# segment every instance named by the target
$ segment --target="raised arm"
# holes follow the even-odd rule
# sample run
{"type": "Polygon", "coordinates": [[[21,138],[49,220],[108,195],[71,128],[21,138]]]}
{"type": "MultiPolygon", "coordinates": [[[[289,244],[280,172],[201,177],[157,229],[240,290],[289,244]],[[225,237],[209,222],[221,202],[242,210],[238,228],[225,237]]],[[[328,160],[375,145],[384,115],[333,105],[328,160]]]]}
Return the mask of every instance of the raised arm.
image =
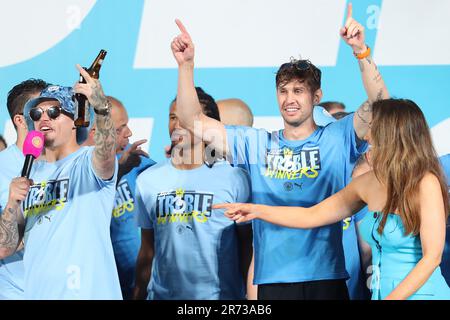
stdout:
{"type": "Polygon", "coordinates": [[[372,118],[372,111],[371,104],[377,100],[389,98],[389,93],[377,66],[370,55],[370,50],[365,43],[365,38],[364,27],[352,17],[352,4],[349,2],[347,10],[347,16],[345,26],[341,28],[340,33],[342,38],[352,49],[355,55],[359,56],[361,59],[357,58],[363,82],[368,98],[358,109],[354,118],[354,125],[357,136],[361,139],[363,139],[367,132],[369,124],[372,118]]]}
{"type": "Polygon", "coordinates": [[[171,44],[171,48],[178,65],[178,87],[176,103],[177,103],[177,113],[180,123],[183,128],[188,129],[193,134],[207,143],[212,143],[215,150],[226,152],[227,148],[226,141],[226,133],[224,125],[220,122],[204,115],[195,89],[194,80],[194,64],[195,48],[193,43],[191,37],[182,23],[177,18],[176,22],[181,34],[174,38],[171,44]]]}
{"type": "Polygon", "coordinates": [[[359,211],[365,204],[361,196],[360,190],[364,188],[364,184],[367,183],[368,175],[362,175],[354,180],[345,188],[316,205],[310,208],[279,206],[272,206],[253,204],[238,203],[234,204],[233,203],[221,204],[213,206],[214,209],[226,209],[225,215],[238,223],[258,219],[285,227],[307,229],[314,228],[331,224],[338,222],[351,215],[359,211]]]}
{"type": "Polygon", "coordinates": [[[6,206],[0,217],[0,260],[11,255],[17,250],[21,242],[24,230],[24,219],[20,207],[21,202],[26,198],[29,188],[33,181],[23,177],[15,178],[11,181],[8,201],[6,206]]]}
{"type": "Polygon", "coordinates": [[[74,92],[83,94],[88,98],[90,105],[94,108],[95,114],[95,122],[96,128],[94,136],[95,147],[92,161],[94,170],[99,177],[105,180],[111,179],[114,174],[116,157],[115,155],[116,131],[111,116],[111,106],[103,92],[100,82],[96,79],[91,78],[89,74],[77,64],[77,67],[80,73],[86,80],[87,84],[77,83],[74,87],[74,92]]]}
{"type": "Polygon", "coordinates": [[[438,179],[433,174],[428,174],[421,180],[419,197],[420,205],[420,238],[423,256],[412,270],[385,299],[406,299],[416,292],[421,287],[422,287],[436,269],[440,264],[445,243],[445,234],[446,224],[444,203],[438,179]]]}

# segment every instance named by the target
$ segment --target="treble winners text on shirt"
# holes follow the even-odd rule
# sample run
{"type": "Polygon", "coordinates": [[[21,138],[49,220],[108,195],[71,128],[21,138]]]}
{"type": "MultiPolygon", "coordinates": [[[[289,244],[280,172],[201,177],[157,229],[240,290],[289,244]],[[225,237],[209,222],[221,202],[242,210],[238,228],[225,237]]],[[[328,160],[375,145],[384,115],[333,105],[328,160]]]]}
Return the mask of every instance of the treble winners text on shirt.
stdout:
{"type": "Polygon", "coordinates": [[[212,193],[194,191],[192,190],[184,190],[180,188],[175,191],[164,192],[157,194],[156,207],[156,213],[157,223],[160,224],[182,222],[186,223],[191,222],[194,220],[201,223],[207,222],[212,213],[213,195],[212,193]]]}
{"type": "Polygon", "coordinates": [[[266,169],[264,176],[274,179],[288,179],[290,180],[299,179],[303,177],[312,178],[316,178],[321,168],[320,153],[319,148],[307,149],[294,152],[294,151],[288,148],[284,148],[280,150],[268,150],[266,154],[266,169]]]}
{"type": "Polygon", "coordinates": [[[63,209],[67,200],[69,189],[69,179],[62,179],[60,180],[51,180],[42,182],[31,186],[26,199],[22,204],[25,217],[35,216],[46,213],[54,209],[59,210],[63,209]]]}

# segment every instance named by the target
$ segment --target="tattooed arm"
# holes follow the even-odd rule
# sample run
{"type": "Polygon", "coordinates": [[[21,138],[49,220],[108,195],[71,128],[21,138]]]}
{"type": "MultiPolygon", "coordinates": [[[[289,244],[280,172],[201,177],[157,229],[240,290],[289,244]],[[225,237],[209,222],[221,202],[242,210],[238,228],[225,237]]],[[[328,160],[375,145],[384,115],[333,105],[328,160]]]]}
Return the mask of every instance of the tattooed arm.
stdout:
{"type": "Polygon", "coordinates": [[[21,177],[20,178],[16,178],[11,181],[8,202],[4,210],[0,216],[0,259],[2,259],[13,254],[18,248],[21,243],[21,240],[23,236],[24,228],[24,219],[20,209],[20,203],[26,198],[29,188],[32,183],[29,179],[21,177]]]}
{"type": "Polygon", "coordinates": [[[0,216],[0,260],[11,255],[16,251],[21,241],[23,233],[23,227],[24,223],[21,220],[22,215],[20,212],[19,208],[15,208],[11,206],[7,206],[0,216]]]}
{"type": "Polygon", "coordinates": [[[95,117],[96,128],[94,136],[95,145],[92,163],[93,163],[94,170],[99,177],[105,180],[112,178],[114,174],[116,157],[115,153],[116,137],[116,131],[110,113],[111,105],[104,94],[100,82],[96,79],[91,78],[87,72],[77,64],[77,67],[80,73],[86,80],[87,84],[77,83],[74,87],[74,91],[83,94],[88,98],[89,102],[94,109],[96,114],[95,117]]]}
{"type": "Polygon", "coordinates": [[[364,86],[368,96],[368,99],[358,108],[354,117],[354,126],[356,134],[361,139],[363,139],[367,133],[372,117],[372,103],[378,100],[390,98],[387,88],[377,67],[372,58],[369,56],[365,58],[358,60],[362,76],[364,86]]]}
{"type": "MultiPolygon", "coordinates": [[[[354,118],[354,126],[357,136],[361,139],[363,139],[367,132],[372,116],[372,110],[371,106],[373,102],[381,99],[385,99],[389,98],[389,94],[381,75],[375,63],[371,57],[367,56],[366,58],[358,59],[358,61],[361,72],[363,82],[368,98],[358,109],[354,118]]],[[[340,32],[342,39],[352,48],[354,53],[359,54],[364,53],[368,49],[365,44],[364,27],[352,18],[352,6],[350,2],[348,6],[347,17],[345,25],[340,32]]]]}
{"type": "Polygon", "coordinates": [[[110,103],[105,99],[101,106],[103,107],[96,107],[93,103],[93,107],[96,109],[108,108],[107,113],[103,115],[96,114],[96,131],[94,137],[95,144],[93,162],[94,169],[99,177],[103,179],[110,179],[114,174],[116,157],[115,152],[115,145],[116,141],[115,134],[116,133],[114,125],[111,118],[110,109],[111,108],[110,103]]]}

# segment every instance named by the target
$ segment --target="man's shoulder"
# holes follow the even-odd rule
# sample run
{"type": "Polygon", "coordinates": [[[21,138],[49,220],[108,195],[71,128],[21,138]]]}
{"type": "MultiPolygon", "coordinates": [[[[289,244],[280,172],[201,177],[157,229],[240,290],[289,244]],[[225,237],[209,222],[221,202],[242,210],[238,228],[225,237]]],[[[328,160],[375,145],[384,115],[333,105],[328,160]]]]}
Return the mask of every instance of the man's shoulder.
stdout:
{"type": "Polygon", "coordinates": [[[61,161],[61,163],[68,163],[82,159],[88,158],[92,155],[94,151],[94,147],[92,146],[83,146],[81,147],[64,158],[57,161],[61,161]]]}
{"type": "Polygon", "coordinates": [[[271,132],[266,129],[262,128],[256,128],[254,127],[242,126],[226,125],[225,128],[228,134],[249,134],[247,135],[255,134],[266,135],[270,136],[271,132]]]}
{"type": "Polygon", "coordinates": [[[232,173],[239,174],[246,173],[247,171],[237,166],[232,166],[228,160],[222,160],[224,159],[216,161],[213,168],[216,168],[217,170],[221,170],[228,173],[232,173]]]}
{"type": "Polygon", "coordinates": [[[329,123],[324,126],[324,128],[333,129],[339,129],[343,130],[344,128],[349,126],[352,127],[353,127],[353,123],[354,113],[350,113],[344,117],[337,120],[329,123]]]}
{"type": "MultiPolygon", "coordinates": [[[[57,166],[62,168],[66,167],[67,168],[72,167],[73,173],[81,171],[87,166],[91,166],[91,163],[94,150],[94,146],[83,146],[66,157],[62,159],[57,161],[57,166]]],[[[44,166],[49,164],[44,161],[44,166]]]]}
{"type": "Polygon", "coordinates": [[[139,181],[143,181],[141,180],[145,179],[157,176],[164,173],[165,172],[169,171],[171,167],[171,165],[168,161],[165,161],[161,162],[152,164],[154,165],[149,166],[142,171],[139,175],[137,179],[139,181]]]}
{"type": "Polygon", "coordinates": [[[331,142],[335,143],[339,143],[344,141],[348,139],[350,133],[356,134],[354,127],[353,118],[353,114],[350,114],[334,122],[330,123],[323,127],[318,127],[321,131],[319,140],[326,143],[331,142]]]}
{"type": "Polygon", "coordinates": [[[0,161],[1,165],[0,172],[0,177],[9,180],[17,176],[21,169],[25,158],[17,147],[16,145],[11,145],[6,149],[0,152],[0,161]]]}
{"type": "Polygon", "coordinates": [[[81,173],[87,165],[90,165],[91,157],[94,147],[81,147],[67,156],[54,162],[49,162],[44,159],[35,161],[33,165],[33,171],[36,173],[54,174],[56,173],[66,175],[70,173],[70,175],[75,174],[81,174],[81,173]]]}
{"type": "MultiPolygon", "coordinates": [[[[10,161],[14,159],[14,160],[18,157],[23,157],[23,155],[22,153],[17,146],[17,145],[14,144],[7,147],[7,148],[1,151],[0,152],[0,161],[10,161]]],[[[3,163],[4,165],[10,163],[3,163]]]]}
{"type": "Polygon", "coordinates": [[[152,159],[148,157],[140,155],[140,162],[138,166],[137,165],[137,170],[138,172],[142,172],[147,169],[157,164],[157,162],[152,159]]]}
{"type": "Polygon", "coordinates": [[[228,161],[224,160],[219,160],[221,161],[216,161],[212,169],[217,172],[221,172],[219,173],[226,179],[235,179],[240,177],[246,179],[248,179],[248,174],[247,170],[237,166],[232,166],[228,161]]]}
{"type": "Polygon", "coordinates": [[[271,145],[272,141],[277,141],[279,134],[280,130],[268,131],[267,129],[241,126],[226,126],[227,130],[227,134],[228,142],[229,146],[235,146],[230,150],[234,156],[235,150],[250,150],[248,156],[252,157],[253,152],[258,153],[262,150],[265,150],[268,145],[271,145]]]}

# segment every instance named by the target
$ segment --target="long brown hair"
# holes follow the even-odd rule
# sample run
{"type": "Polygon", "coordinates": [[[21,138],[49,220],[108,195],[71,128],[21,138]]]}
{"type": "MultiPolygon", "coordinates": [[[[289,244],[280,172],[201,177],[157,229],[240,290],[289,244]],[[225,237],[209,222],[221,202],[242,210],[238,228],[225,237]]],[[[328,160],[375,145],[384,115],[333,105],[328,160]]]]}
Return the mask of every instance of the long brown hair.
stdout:
{"type": "Polygon", "coordinates": [[[430,132],[423,113],[413,101],[404,99],[389,99],[377,101],[373,105],[373,119],[371,125],[372,150],[371,154],[374,173],[379,181],[387,187],[387,200],[383,210],[383,217],[377,232],[382,233],[387,220],[388,214],[398,210],[405,229],[405,235],[411,234],[415,236],[419,234],[420,228],[420,214],[419,189],[422,178],[429,172],[436,176],[440,183],[444,204],[446,217],[448,217],[448,210],[449,206],[447,185],[435,150],[432,143],[430,132]]]}

